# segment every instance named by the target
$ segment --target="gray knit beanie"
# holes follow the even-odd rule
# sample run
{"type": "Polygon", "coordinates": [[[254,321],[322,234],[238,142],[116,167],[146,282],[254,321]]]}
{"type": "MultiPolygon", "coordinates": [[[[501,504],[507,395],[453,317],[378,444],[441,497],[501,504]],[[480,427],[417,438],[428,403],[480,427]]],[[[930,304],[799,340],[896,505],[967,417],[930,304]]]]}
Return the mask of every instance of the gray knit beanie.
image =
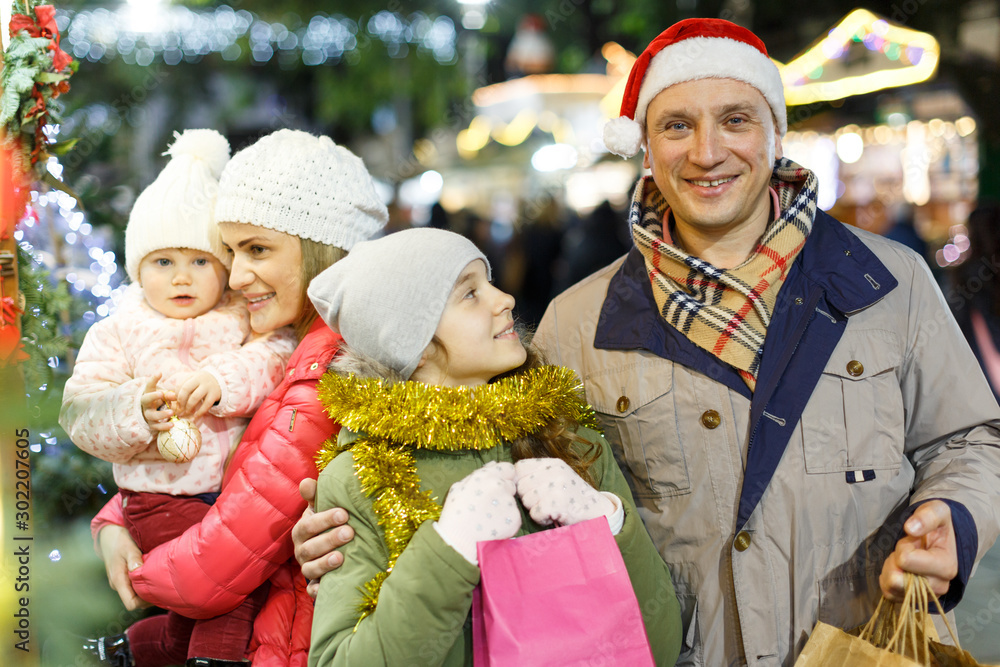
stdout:
{"type": "Polygon", "coordinates": [[[373,181],[362,160],[326,136],[315,136],[302,131],[283,129],[266,136],[235,154],[222,173],[215,215],[218,222],[242,222],[266,228],[350,251],[357,242],[368,239],[381,230],[388,220],[388,211],[375,190],[373,181]]]}
{"type": "Polygon", "coordinates": [[[213,255],[228,269],[231,264],[231,259],[222,242],[213,213],[215,207],[219,177],[230,156],[229,142],[217,131],[206,129],[190,129],[180,133],[174,132],[174,141],[163,155],[170,155],[171,159],[157,177],[137,198],[131,211],[126,231],[125,246],[126,270],[132,281],[137,283],[140,263],[148,253],[167,248],[184,248],[203,251],[213,255]]]}
{"type": "Polygon", "coordinates": [[[347,256],[319,274],[309,285],[308,295],[323,320],[353,348],[395,370],[408,379],[417,367],[423,353],[433,338],[457,279],[470,262],[480,258],[486,265],[487,276],[492,275],[489,261],[470,240],[451,232],[430,227],[400,231],[376,240],[358,243],[347,256]]]}

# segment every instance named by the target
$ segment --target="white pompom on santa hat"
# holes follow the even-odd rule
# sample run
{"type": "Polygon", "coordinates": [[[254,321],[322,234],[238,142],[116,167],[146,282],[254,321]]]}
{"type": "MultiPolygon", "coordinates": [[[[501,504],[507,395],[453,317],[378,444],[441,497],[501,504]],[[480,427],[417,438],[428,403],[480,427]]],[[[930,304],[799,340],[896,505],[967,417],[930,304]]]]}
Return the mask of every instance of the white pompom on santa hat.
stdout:
{"type": "Polygon", "coordinates": [[[783,136],[788,128],[782,82],[778,68],[768,56],[763,42],[749,30],[722,19],[696,18],[680,21],[664,31],[652,41],[634,63],[627,82],[619,117],[609,121],[604,127],[604,143],[610,152],[626,158],[634,156],[642,145],[646,111],[649,104],[659,92],[677,83],[707,78],[726,78],[742,81],[759,90],[769,105],[777,122],[778,132],[783,136]]]}

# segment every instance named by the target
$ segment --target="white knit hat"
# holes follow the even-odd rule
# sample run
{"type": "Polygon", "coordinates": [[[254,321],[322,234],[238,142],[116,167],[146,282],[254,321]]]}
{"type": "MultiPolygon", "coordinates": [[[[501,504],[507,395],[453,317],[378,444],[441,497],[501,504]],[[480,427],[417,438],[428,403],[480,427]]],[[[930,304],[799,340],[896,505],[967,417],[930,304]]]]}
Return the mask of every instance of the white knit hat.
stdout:
{"type": "Polygon", "coordinates": [[[633,65],[622,101],[620,116],[609,121],[604,127],[604,143],[610,152],[626,158],[634,156],[641,147],[648,104],[663,90],[677,83],[708,78],[726,78],[745,82],[760,91],[773,112],[781,137],[787,130],[787,115],[780,72],[768,55],[764,43],[749,30],[722,19],[693,18],[680,21],[664,31],[649,44],[633,65]]]}
{"type": "Polygon", "coordinates": [[[302,131],[282,129],[264,137],[235,155],[222,174],[215,218],[220,222],[242,222],[266,228],[350,251],[357,242],[366,240],[381,230],[389,219],[387,209],[376,192],[373,181],[361,159],[326,136],[315,136],[302,131]]]}
{"type": "Polygon", "coordinates": [[[313,279],[308,288],[308,295],[323,320],[335,331],[341,334],[349,346],[397,371],[406,379],[411,376],[435,333],[458,277],[470,262],[480,258],[486,265],[487,276],[492,275],[489,261],[471,241],[453,232],[431,228],[419,228],[401,231],[376,240],[358,243],[346,256],[313,279]]]}
{"type": "Polygon", "coordinates": [[[137,198],[130,214],[125,241],[126,269],[132,281],[137,283],[140,261],[151,252],[166,248],[186,248],[208,252],[229,268],[231,260],[221,240],[213,214],[220,175],[230,156],[230,147],[227,140],[215,130],[196,129],[174,134],[175,140],[164,154],[172,157],[153,182],[137,198]]]}

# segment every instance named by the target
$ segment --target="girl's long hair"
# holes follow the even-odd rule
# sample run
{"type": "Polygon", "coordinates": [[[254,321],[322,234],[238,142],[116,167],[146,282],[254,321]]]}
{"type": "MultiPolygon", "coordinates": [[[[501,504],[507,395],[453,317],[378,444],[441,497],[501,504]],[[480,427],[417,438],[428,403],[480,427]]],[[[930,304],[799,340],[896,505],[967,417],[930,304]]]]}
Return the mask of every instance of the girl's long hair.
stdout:
{"type": "MultiPolygon", "coordinates": [[[[591,486],[598,488],[588,470],[601,454],[601,444],[584,439],[576,433],[579,424],[567,419],[554,419],[537,431],[514,440],[511,444],[512,461],[530,458],[558,458],[564,461],[591,486]]],[[[526,360],[518,367],[492,378],[490,383],[509,377],[515,377],[532,369],[547,365],[543,355],[533,345],[524,342],[529,334],[517,325],[516,330],[527,353],[526,360]]],[[[447,368],[447,350],[436,334],[431,341],[432,355],[442,355],[447,368]]]]}
{"type": "MultiPolygon", "coordinates": [[[[529,458],[544,458],[549,457],[562,459],[588,483],[596,488],[595,482],[588,470],[601,454],[601,443],[585,440],[575,432],[579,424],[566,419],[554,419],[537,431],[517,439],[510,444],[513,461],[529,458]]],[[[543,355],[530,344],[525,344],[527,355],[526,361],[519,367],[494,378],[491,382],[507,377],[514,377],[529,370],[546,365],[543,355]]]]}

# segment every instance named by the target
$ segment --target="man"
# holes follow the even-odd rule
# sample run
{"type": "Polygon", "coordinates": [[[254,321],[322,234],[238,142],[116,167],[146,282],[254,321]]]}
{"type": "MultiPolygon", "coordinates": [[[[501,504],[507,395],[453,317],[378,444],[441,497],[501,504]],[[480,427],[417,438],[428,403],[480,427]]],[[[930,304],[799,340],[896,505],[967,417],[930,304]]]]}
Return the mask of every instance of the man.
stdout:
{"type": "Polygon", "coordinates": [[[973,565],[997,536],[1000,411],[923,261],[901,246],[836,222],[816,207],[817,180],[810,171],[780,157],[786,118],[781,78],[757,36],[724,20],[696,19],[679,22],[652,42],[632,69],[619,117],[604,132],[609,150],[629,158],[642,146],[649,175],[636,186],[629,217],[635,247],[623,258],[553,300],[534,339],[554,362],[576,369],[632,486],[642,518],[673,574],[685,621],[684,665],[792,665],[817,620],[848,628],[868,620],[881,590],[898,597],[904,570],[927,575],[948,609],[958,603],[973,565]]]}
{"type": "MultiPolygon", "coordinates": [[[[541,322],[535,341],[556,362],[579,372],[654,542],[670,568],[685,619],[681,665],[792,665],[818,619],[847,629],[868,620],[881,593],[900,597],[904,570],[926,575],[947,609],[958,603],[974,563],[998,536],[1000,457],[1000,411],[924,262],[899,244],[844,226],[816,208],[816,176],[780,156],[786,118],[781,78],[757,36],[724,20],[696,19],[679,22],[654,39],[632,67],[620,117],[609,124],[604,138],[612,152],[628,157],[643,147],[649,175],[636,186],[629,218],[635,245],[626,256],[555,298],[541,322]]],[[[340,540],[338,530],[306,543],[306,538],[344,518],[332,511],[304,519],[296,529],[297,554],[307,577],[315,577],[339,562],[339,555],[317,558],[340,540]]]]}

